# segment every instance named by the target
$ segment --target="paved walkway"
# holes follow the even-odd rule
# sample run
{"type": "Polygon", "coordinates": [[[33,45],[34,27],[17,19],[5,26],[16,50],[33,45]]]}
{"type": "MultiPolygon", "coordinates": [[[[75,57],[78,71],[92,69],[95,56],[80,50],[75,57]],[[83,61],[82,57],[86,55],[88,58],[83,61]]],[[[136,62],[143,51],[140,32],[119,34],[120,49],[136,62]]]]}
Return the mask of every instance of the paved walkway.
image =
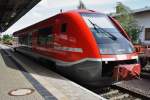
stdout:
{"type": "Polygon", "coordinates": [[[22,88],[30,88],[36,90],[35,89],[32,85],[24,76],[18,69],[14,63],[9,59],[9,55],[7,55],[3,52],[0,49],[0,100],[44,100],[42,96],[36,91],[33,92],[32,94],[24,96],[10,96],[8,93],[12,90],[22,88]]]}
{"type": "Polygon", "coordinates": [[[5,81],[0,81],[0,100],[32,100],[40,100],[44,99],[49,100],[57,100],[55,99],[62,100],[102,100],[103,98],[92,92],[69,80],[50,70],[38,64],[25,56],[21,55],[22,54],[10,52],[10,50],[7,50],[5,49],[9,49],[9,48],[2,45],[0,45],[5,51],[7,51],[7,55],[1,51],[0,62],[0,80],[4,80],[5,81]],[[10,96],[9,97],[8,92],[13,89],[17,89],[15,88],[31,88],[35,90],[35,92],[29,95],[25,96],[16,96],[18,97],[10,96]],[[50,98],[48,99],[45,98],[48,94],[50,98]],[[9,58],[13,58],[14,60],[12,63],[12,60],[9,58]],[[14,63],[15,61],[16,63],[15,65],[14,63]],[[19,64],[18,66],[17,64],[18,62],[19,64]]]}

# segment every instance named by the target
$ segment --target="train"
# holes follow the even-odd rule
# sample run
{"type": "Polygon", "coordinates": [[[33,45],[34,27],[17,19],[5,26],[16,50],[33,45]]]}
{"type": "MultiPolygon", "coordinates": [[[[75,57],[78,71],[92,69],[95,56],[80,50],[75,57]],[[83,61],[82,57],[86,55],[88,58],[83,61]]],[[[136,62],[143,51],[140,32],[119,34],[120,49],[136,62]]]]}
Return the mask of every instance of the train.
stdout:
{"type": "Polygon", "coordinates": [[[138,59],[138,54],[136,53],[128,35],[117,21],[113,18],[105,14],[101,13],[91,10],[72,10],[70,11],[62,12],[54,16],[42,21],[32,25],[20,30],[13,33],[13,36],[17,38],[17,44],[14,49],[14,50],[40,60],[44,59],[56,65],[56,69],[64,73],[68,76],[72,78],[76,81],[84,85],[95,86],[103,86],[112,84],[118,80],[127,78],[131,76],[137,77],[140,73],[140,65],[138,59]]]}

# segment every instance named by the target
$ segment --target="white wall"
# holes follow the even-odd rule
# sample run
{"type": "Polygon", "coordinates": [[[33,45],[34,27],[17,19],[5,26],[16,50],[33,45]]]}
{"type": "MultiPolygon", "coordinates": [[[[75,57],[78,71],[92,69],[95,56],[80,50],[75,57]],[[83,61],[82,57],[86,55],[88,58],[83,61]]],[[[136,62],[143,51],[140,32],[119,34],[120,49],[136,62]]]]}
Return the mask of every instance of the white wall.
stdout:
{"type": "Polygon", "coordinates": [[[137,21],[139,26],[143,26],[143,30],[140,37],[142,44],[144,44],[148,45],[149,44],[150,46],[150,39],[149,41],[145,41],[145,28],[150,28],[150,10],[149,12],[145,12],[138,14],[135,15],[135,17],[137,21]]]}

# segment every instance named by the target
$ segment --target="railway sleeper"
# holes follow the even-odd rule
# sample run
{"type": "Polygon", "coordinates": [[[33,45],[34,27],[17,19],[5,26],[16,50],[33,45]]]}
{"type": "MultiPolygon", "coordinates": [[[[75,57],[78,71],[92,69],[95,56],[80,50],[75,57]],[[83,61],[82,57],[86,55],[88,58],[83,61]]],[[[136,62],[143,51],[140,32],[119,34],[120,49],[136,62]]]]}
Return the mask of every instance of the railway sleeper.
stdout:
{"type": "Polygon", "coordinates": [[[101,94],[101,96],[105,96],[112,95],[119,93],[119,91],[117,90],[112,90],[112,91],[105,93],[101,94]]]}
{"type": "Polygon", "coordinates": [[[111,99],[108,100],[120,100],[126,98],[130,97],[129,96],[129,94],[125,94],[127,93],[119,95],[109,98],[111,99]]]}

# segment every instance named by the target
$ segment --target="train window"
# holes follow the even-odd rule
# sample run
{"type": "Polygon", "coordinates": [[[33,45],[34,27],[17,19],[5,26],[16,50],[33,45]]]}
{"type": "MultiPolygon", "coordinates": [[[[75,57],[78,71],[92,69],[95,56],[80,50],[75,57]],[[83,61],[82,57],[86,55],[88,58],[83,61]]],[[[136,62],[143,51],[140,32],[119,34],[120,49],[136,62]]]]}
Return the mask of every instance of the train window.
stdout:
{"type": "Polygon", "coordinates": [[[44,45],[48,45],[49,42],[53,40],[52,31],[52,27],[46,27],[48,28],[39,29],[38,34],[38,38],[37,42],[38,44],[43,46],[44,45]]]}
{"type": "Polygon", "coordinates": [[[92,32],[95,39],[100,49],[101,54],[117,54],[132,53],[134,50],[133,46],[130,41],[129,41],[123,36],[122,35],[118,29],[109,18],[108,16],[101,14],[97,13],[96,15],[96,13],[92,14],[88,13],[82,13],[81,15],[91,31],[92,32]]]}
{"type": "Polygon", "coordinates": [[[23,36],[19,36],[19,44],[24,45],[26,45],[31,46],[32,44],[32,33],[29,33],[23,36]]]}
{"type": "Polygon", "coordinates": [[[63,23],[61,26],[61,32],[66,32],[67,30],[67,23],[63,23]]]}
{"type": "Polygon", "coordinates": [[[19,44],[24,45],[28,45],[28,38],[27,40],[28,36],[26,35],[24,36],[20,36],[19,39],[19,44]]]}
{"type": "Polygon", "coordinates": [[[19,43],[19,44],[23,44],[23,39],[20,35],[19,37],[19,41],[18,39],[19,43]]]}
{"type": "Polygon", "coordinates": [[[28,33],[28,45],[31,46],[32,44],[32,33],[28,33]]]}

